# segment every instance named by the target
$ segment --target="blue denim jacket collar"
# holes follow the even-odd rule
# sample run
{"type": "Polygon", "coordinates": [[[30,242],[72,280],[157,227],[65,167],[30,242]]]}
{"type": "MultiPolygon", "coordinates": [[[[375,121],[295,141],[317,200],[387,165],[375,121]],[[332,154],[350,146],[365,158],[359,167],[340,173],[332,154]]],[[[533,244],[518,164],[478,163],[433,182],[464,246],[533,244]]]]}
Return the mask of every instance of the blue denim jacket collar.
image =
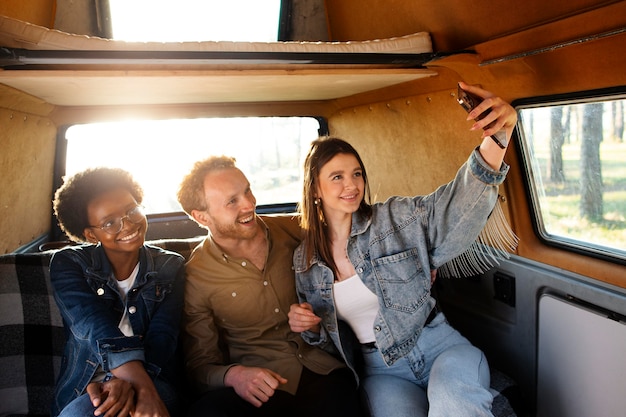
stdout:
{"type": "Polygon", "coordinates": [[[104,249],[99,242],[93,249],[91,253],[91,265],[86,267],[86,272],[94,275],[103,279],[107,279],[111,276],[112,271],[110,263],[107,258],[104,249]]]}
{"type": "MultiPolygon", "coordinates": [[[[111,265],[101,244],[97,244],[91,254],[91,265],[86,267],[86,273],[107,281],[112,278],[112,270],[111,265]]],[[[146,246],[142,246],[139,251],[139,260],[140,268],[135,282],[135,286],[140,286],[144,285],[152,274],[156,272],[154,258],[148,255],[146,246]]]]}
{"type": "Polygon", "coordinates": [[[350,236],[354,236],[362,234],[371,226],[372,221],[371,216],[367,216],[362,215],[358,212],[354,212],[352,216],[352,223],[350,236]]]}

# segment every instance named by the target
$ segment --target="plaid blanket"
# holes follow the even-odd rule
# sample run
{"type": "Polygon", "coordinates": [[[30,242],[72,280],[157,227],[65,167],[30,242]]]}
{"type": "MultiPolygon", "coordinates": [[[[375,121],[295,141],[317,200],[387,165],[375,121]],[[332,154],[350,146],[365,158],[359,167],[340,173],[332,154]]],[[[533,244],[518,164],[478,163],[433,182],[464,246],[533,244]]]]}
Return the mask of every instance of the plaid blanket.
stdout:
{"type": "Polygon", "coordinates": [[[51,253],[29,254],[5,255],[0,257],[0,369],[0,415],[48,415],[55,382],[60,366],[64,343],[64,332],[61,317],[52,295],[48,270],[51,253]]]}

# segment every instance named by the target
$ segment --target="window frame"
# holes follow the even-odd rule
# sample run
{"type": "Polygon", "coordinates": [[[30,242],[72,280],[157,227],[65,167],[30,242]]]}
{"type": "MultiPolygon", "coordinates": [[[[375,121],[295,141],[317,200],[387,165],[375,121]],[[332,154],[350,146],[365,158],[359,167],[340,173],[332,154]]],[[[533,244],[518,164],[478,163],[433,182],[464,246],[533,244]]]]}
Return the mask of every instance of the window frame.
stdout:
{"type": "Polygon", "coordinates": [[[540,241],[546,245],[578,254],[592,257],[626,266],[626,254],[621,254],[614,248],[557,235],[549,234],[545,228],[545,223],[540,209],[539,192],[536,188],[535,171],[531,168],[535,161],[531,161],[530,151],[526,148],[528,144],[524,136],[522,125],[521,110],[531,108],[545,108],[557,105],[576,104],[582,104],[588,102],[604,102],[620,98],[626,101],[626,85],[608,88],[589,90],[560,94],[531,97],[513,101],[512,105],[518,113],[518,121],[515,131],[516,143],[518,150],[517,154],[523,177],[523,182],[528,203],[533,231],[540,241]]]}

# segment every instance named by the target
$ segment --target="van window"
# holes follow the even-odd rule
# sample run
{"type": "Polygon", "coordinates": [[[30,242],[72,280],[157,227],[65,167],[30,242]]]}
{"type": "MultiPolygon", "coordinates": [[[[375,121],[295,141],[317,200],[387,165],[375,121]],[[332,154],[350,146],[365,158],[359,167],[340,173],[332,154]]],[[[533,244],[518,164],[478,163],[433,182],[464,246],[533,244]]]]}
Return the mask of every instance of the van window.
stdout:
{"type": "Polygon", "coordinates": [[[225,1],[189,0],[166,1],[162,0],[109,0],[112,35],[114,39],[129,41],[179,42],[184,41],[214,41],[269,42],[278,40],[281,0],[229,0],[225,1]]]}
{"type": "Polygon", "coordinates": [[[626,259],[626,144],[624,140],[624,123],[626,99],[623,95],[563,100],[542,105],[519,106],[521,143],[538,232],[548,242],[579,248],[601,255],[626,259]]]}
{"type": "Polygon", "coordinates": [[[90,167],[103,166],[120,167],[131,172],[144,189],[144,205],[148,214],[182,212],[176,198],[177,189],[182,179],[191,169],[194,163],[211,155],[226,155],[235,157],[239,168],[247,175],[259,206],[299,202],[302,189],[302,162],[311,142],[324,132],[320,127],[320,122],[312,117],[247,117],[243,118],[209,118],[199,119],[134,121],[72,125],[66,132],[67,147],[65,172],[68,176],[90,167]]]}

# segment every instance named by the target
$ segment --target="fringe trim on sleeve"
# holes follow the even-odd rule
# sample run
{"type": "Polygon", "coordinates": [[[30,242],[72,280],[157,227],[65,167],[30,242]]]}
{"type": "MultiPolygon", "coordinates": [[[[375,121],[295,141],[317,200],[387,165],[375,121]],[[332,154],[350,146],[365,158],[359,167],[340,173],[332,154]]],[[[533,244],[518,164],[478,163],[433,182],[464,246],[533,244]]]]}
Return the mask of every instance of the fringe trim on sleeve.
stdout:
{"type": "Polygon", "coordinates": [[[456,258],[449,261],[440,267],[437,272],[437,277],[458,277],[463,278],[481,274],[489,270],[499,264],[499,260],[504,258],[509,259],[509,253],[515,252],[519,239],[514,233],[507,221],[500,203],[503,199],[498,195],[498,200],[483,229],[476,240],[472,244],[469,249],[456,258]]]}

